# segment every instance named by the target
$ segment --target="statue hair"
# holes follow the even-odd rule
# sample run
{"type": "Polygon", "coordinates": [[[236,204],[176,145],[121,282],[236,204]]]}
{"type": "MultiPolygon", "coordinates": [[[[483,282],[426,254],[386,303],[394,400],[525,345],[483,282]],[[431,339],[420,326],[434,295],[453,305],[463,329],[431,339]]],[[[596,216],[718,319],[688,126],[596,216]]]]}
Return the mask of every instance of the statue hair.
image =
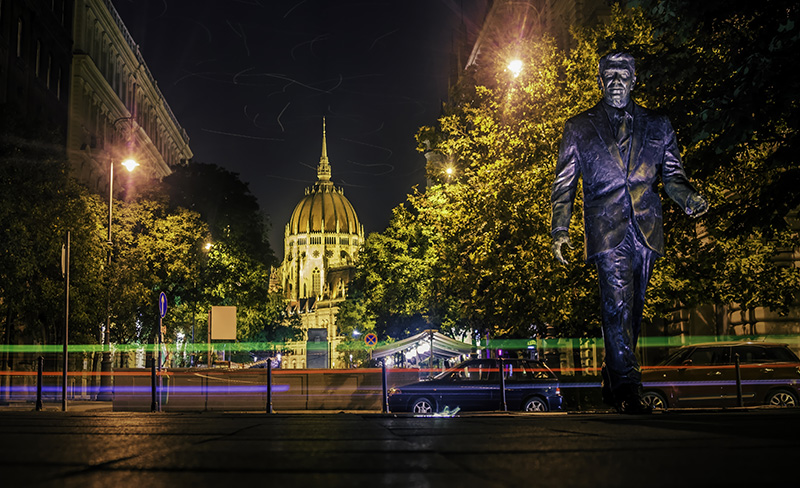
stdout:
{"type": "Polygon", "coordinates": [[[604,56],[600,59],[599,63],[599,67],[598,71],[601,76],[602,74],[610,62],[623,62],[627,65],[631,72],[631,74],[635,74],[635,62],[633,56],[627,53],[617,52],[619,53],[611,53],[604,56]]]}

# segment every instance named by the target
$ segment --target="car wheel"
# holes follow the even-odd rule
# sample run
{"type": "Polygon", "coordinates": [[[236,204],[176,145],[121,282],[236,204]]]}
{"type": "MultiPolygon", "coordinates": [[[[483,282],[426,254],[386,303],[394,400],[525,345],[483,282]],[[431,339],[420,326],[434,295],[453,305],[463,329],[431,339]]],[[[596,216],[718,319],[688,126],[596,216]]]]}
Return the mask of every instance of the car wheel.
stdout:
{"type": "Polygon", "coordinates": [[[766,399],[766,403],[767,405],[783,407],[794,407],[798,406],[798,400],[795,394],[787,390],[776,390],[771,392],[770,392],[766,399]]]}
{"type": "Polygon", "coordinates": [[[523,407],[523,411],[530,412],[548,412],[548,407],[546,403],[542,398],[538,397],[530,397],[525,403],[523,407]]]}
{"type": "Polygon", "coordinates": [[[429,399],[425,397],[416,399],[413,403],[411,411],[416,414],[432,414],[435,410],[433,402],[429,399]]]}
{"type": "Polygon", "coordinates": [[[653,391],[649,391],[642,394],[642,399],[645,404],[651,407],[655,410],[663,410],[667,409],[667,404],[666,400],[660,393],[653,391]]]}

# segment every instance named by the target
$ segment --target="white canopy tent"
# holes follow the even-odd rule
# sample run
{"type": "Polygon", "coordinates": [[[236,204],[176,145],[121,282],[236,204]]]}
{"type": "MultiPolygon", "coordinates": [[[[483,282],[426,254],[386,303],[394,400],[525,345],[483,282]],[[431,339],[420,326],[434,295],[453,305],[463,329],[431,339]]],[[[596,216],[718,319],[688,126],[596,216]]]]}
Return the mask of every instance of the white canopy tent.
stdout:
{"type": "Polygon", "coordinates": [[[447,359],[469,354],[475,350],[473,345],[447,337],[434,330],[427,330],[411,337],[375,348],[372,352],[372,359],[380,359],[398,353],[403,353],[404,358],[413,357],[417,359],[417,364],[429,359],[432,351],[434,358],[447,359]]]}

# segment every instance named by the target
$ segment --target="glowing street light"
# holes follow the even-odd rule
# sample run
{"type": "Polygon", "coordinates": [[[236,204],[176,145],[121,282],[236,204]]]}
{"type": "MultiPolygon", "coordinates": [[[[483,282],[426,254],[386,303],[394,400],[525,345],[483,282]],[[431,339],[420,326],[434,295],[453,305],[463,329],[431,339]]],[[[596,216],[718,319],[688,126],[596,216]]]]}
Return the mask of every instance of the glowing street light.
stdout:
{"type": "Polygon", "coordinates": [[[132,172],[135,168],[139,166],[139,163],[134,160],[129,158],[130,159],[127,159],[121,163],[129,172],[132,172]]]}
{"type": "Polygon", "coordinates": [[[523,62],[518,59],[514,59],[508,64],[507,69],[512,73],[515,78],[519,76],[523,68],[523,62]]]}

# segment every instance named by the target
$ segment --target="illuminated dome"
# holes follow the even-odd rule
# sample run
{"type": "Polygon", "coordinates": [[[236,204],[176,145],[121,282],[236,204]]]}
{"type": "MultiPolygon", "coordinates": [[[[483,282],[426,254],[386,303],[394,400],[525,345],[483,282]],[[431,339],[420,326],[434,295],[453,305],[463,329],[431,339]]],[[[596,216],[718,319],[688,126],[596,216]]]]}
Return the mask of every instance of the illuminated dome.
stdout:
{"type": "Polygon", "coordinates": [[[306,196],[298,203],[293,212],[287,227],[287,236],[292,235],[321,232],[343,234],[362,234],[362,228],[352,205],[343,193],[343,189],[337,187],[330,181],[331,175],[331,169],[327,154],[326,133],[324,119],[323,120],[322,153],[318,167],[318,181],[311,187],[306,189],[306,196]]]}
{"type": "Polygon", "coordinates": [[[344,195],[342,189],[334,186],[332,182],[320,180],[313,186],[306,190],[306,196],[298,203],[293,212],[288,227],[288,234],[293,235],[318,232],[352,234],[359,234],[361,227],[354,209],[352,205],[344,195]]]}

